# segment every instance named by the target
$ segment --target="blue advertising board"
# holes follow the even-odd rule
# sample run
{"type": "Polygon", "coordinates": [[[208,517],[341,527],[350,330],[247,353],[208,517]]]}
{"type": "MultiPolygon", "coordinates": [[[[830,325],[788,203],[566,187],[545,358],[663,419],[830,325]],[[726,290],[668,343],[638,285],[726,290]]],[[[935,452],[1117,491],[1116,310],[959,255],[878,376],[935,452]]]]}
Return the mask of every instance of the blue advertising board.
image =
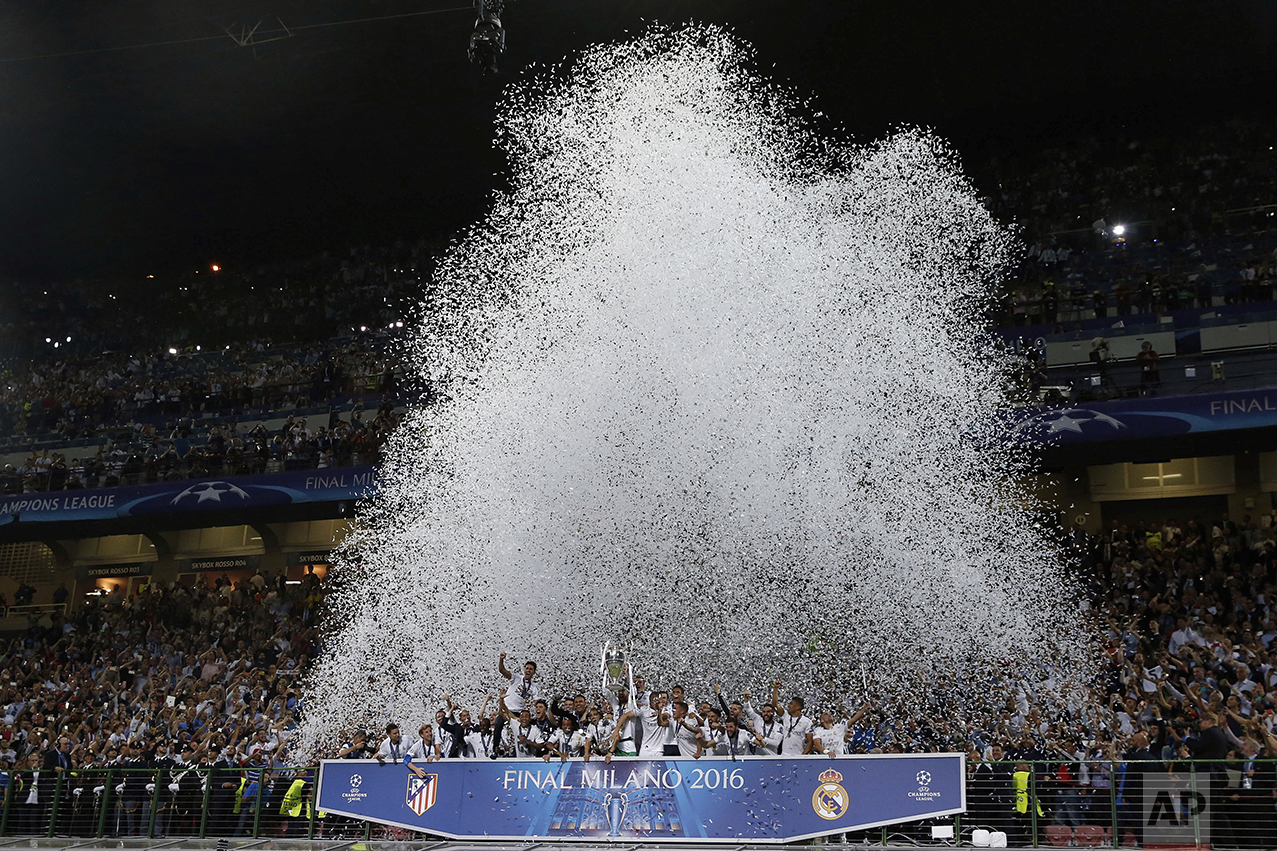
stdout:
{"type": "Polygon", "coordinates": [[[1010,413],[1009,433],[1022,443],[1033,445],[1073,445],[1106,441],[1143,439],[1277,426],[1277,389],[1259,389],[1081,403],[1075,406],[1019,410],[1010,413]]]}
{"type": "Polygon", "coordinates": [[[107,520],[119,518],[226,510],[251,509],[294,504],[355,500],[368,495],[376,485],[376,469],[369,466],[296,471],[219,479],[211,478],[108,488],[23,494],[0,497],[0,524],[16,521],[20,523],[107,520]]]}
{"type": "Polygon", "coordinates": [[[616,759],[612,761],[448,760],[416,765],[419,773],[402,764],[362,760],[328,760],[321,763],[317,796],[320,811],[458,839],[568,839],[779,843],[962,812],[965,808],[965,757],[962,753],[825,757],[714,759],[616,759]]]}

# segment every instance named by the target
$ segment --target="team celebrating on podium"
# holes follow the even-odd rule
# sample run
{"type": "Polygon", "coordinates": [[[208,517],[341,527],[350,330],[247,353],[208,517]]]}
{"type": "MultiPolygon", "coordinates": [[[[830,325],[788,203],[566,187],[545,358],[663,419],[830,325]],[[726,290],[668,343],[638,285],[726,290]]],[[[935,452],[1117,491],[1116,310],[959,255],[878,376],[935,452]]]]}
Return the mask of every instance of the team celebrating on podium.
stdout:
{"type": "MultiPolygon", "coordinates": [[[[866,709],[838,718],[826,710],[816,722],[804,714],[804,699],[794,696],[780,712],[780,682],[773,682],[770,701],[756,708],[750,691],[743,692],[741,701],[727,702],[720,686],[714,685],[714,700],[692,705],[682,685],[673,685],[668,691],[650,688],[647,682],[624,665],[625,680],[603,689],[606,700],[590,705],[584,692],[556,700],[544,697],[533,660],[513,672],[506,666],[506,653],[499,654],[498,670],[509,682],[490,712],[491,694],[475,716],[445,696],[446,707],[437,711],[435,724],[422,724],[414,744],[406,744],[396,723],[387,724],[385,738],[372,756],[383,762],[421,763],[444,759],[523,758],[605,760],[624,756],[652,758],[710,758],[767,757],[827,754],[832,757],[848,751],[853,726],[866,709]]],[[[369,753],[366,740],[348,742],[337,755],[355,759],[369,753]]]]}

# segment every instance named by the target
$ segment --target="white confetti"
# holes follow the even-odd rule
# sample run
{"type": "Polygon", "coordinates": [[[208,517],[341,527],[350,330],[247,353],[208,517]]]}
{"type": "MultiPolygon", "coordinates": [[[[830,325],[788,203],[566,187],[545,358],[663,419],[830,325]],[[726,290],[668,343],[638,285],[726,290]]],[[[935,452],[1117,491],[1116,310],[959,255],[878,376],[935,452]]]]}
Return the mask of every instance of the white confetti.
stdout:
{"type": "Polygon", "coordinates": [[[752,74],[752,51],[720,29],[694,26],[591,50],[567,68],[528,77],[507,92],[497,134],[513,172],[486,221],[453,247],[439,269],[413,345],[412,359],[442,400],[410,414],[388,448],[380,493],[360,509],[359,529],[342,558],[323,656],[310,677],[304,733],[311,744],[323,745],[351,723],[396,719],[407,731],[432,718],[445,693],[472,709],[500,689],[497,652],[509,651],[511,668],[533,658],[551,694],[597,689],[600,643],[617,638],[630,645],[636,668],[658,686],[683,682],[699,697],[715,682],[764,695],[776,679],[785,691],[857,708],[868,691],[900,711],[957,728],[979,724],[1019,682],[1041,701],[1071,697],[1091,674],[1091,649],[1060,554],[1033,520],[1036,502],[1014,484],[1023,462],[997,435],[1005,360],[979,330],[981,314],[1014,241],[983,209],[946,146],[924,131],[906,130],[869,147],[814,136],[798,118],[807,107],[752,74]]]}

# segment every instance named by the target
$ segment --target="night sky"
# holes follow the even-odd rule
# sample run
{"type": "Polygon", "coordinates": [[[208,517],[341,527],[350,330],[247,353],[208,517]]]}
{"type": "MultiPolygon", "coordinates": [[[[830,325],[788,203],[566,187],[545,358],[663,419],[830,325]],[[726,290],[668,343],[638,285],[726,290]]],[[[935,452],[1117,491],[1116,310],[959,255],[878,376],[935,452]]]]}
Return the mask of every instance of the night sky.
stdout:
{"type": "Polygon", "coordinates": [[[513,0],[505,16],[510,41],[501,77],[481,78],[463,55],[473,16],[467,10],[302,30],[253,54],[227,38],[52,58],[23,57],[215,36],[232,23],[299,26],[462,6],[458,0],[302,0],[174,2],[170,0],[12,0],[0,4],[0,61],[0,83],[0,276],[33,280],[102,275],[162,273],[205,266],[296,259],[358,243],[447,235],[482,215],[488,194],[502,183],[503,159],[490,148],[499,89],[528,64],[554,62],[595,41],[619,39],[651,22],[724,22],[757,47],[760,68],[801,91],[850,133],[868,140],[903,122],[928,125],[950,138],[973,167],[992,153],[1010,155],[1083,134],[1113,136],[1173,133],[1196,122],[1272,109],[1277,2],[979,3],[678,0],[513,0]]]}

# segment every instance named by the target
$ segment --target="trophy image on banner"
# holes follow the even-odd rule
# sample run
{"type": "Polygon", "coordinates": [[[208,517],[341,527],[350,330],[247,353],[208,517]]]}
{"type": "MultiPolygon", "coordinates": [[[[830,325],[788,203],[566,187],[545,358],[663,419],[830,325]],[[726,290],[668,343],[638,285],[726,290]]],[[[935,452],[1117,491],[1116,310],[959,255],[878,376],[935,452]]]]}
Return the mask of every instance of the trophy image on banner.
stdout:
{"type": "Polygon", "coordinates": [[[601,672],[603,689],[616,693],[626,689],[632,697],[634,693],[632,679],[632,673],[627,661],[627,654],[618,642],[603,642],[602,651],[601,672]]]}
{"type": "Polygon", "coordinates": [[[621,835],[622,821],[624,817],[628,802],[628,795],[624,793],[608,793],[605,800],[608,823],[608,836],[617,837],[621,835]]]}

